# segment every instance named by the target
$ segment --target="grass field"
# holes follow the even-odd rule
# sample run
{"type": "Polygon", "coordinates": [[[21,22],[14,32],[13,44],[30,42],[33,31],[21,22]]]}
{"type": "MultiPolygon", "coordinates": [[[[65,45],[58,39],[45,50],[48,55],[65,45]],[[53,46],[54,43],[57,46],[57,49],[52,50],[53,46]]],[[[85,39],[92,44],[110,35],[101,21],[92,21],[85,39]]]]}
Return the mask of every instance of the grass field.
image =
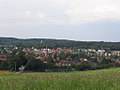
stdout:
{"type": "Polygon", "coordinates": [[[25,73],[19,74],[11,73],[5,74],[7,73],[0,73],[0,90],[120,90],[120,68],[115,68],[117,69],[111,69],[99,70],[93,71],[75,72],[70,72],[48,73],[25,73]]]}

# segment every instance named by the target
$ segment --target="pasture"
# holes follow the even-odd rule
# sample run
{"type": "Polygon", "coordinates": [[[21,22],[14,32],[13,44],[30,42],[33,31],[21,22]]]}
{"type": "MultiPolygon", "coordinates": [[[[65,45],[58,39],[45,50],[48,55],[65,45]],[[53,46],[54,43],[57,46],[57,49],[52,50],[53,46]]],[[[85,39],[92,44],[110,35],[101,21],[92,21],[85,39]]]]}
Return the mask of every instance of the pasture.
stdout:
{"type": "Polygon", "coordinates": [[[120,90],[120,68],[116,68],[114,69],[108,69],[100,70],[90,71],[72,72],[51,72],[33,73],[21,73],[19,74],[8,72],[6,74],[5,71],[0,71],[0,72],[4,72],[4,73],[0,73],[0,90],[120,90]]]}

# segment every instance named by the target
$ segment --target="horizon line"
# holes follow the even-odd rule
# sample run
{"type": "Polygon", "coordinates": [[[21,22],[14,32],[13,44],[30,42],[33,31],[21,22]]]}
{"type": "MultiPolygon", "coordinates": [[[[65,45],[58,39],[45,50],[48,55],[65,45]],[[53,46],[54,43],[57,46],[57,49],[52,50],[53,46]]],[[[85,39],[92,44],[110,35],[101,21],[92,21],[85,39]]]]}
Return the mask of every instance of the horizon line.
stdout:
{"type": "Polygon", "coordinates": [[[0,38],[7,38],[20,39],[47,39],[60,40],[66,40],[73,41],[77,41],[90,42],[120,42],[120,41],[116,41],[108,40],[81,40],[73,39],[65,38],[61,38],[47,37],[22,37],[8,36],[1,36],[0,38]]]}

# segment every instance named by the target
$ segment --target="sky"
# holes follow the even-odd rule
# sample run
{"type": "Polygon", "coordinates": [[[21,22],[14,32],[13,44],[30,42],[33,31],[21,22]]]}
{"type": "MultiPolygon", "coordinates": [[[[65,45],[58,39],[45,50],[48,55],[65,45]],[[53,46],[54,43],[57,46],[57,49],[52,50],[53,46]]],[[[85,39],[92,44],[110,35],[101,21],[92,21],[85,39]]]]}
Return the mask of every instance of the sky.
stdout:
{"type": "Polygon", "coordinates": [[[7,37],[28,38],[45,38],[62,39],[66,39],[84,41],[82,40],[89,41],[119,41],[120,35],[119,36],[120,30],[120,0],[0,0],[0,37],[7,37]]]}

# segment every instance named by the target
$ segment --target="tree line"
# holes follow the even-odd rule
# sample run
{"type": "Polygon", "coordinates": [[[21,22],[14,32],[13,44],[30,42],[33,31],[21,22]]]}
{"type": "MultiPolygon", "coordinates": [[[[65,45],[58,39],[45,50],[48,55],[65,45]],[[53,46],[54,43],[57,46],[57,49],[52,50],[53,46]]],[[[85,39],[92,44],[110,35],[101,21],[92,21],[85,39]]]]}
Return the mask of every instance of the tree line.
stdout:
{"type": "Polygon", "coordinates": [[[90,49],[88,48],[93,49],[101,49],[116,50],[120,50],[120,42],[110,42],[98,41],[100,42],[91,41],[87,42],[89,41],[80,41],[66,40],[50,39],[25,39],[9,38],[0,38],[0,46],[5,45],[14,45],[27,47],[31,47],[33,46],[39,48],[45,48],[47,46],[49,48],[56,48],[61,47],[61,48],[65,47],[70,48],[75,48],[90,49]]]}

